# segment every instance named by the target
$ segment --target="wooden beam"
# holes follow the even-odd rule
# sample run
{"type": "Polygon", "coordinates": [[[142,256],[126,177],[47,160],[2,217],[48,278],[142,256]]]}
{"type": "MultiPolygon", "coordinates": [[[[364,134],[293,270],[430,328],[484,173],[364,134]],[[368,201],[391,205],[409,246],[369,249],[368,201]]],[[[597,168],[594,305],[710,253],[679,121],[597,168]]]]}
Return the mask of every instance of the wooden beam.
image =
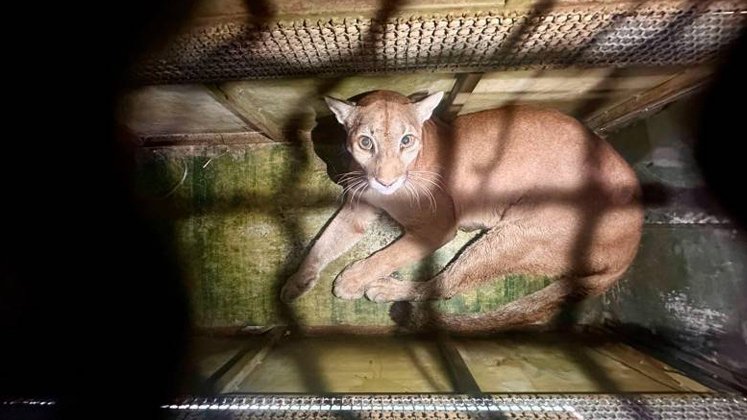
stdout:
{"type": "Polygon", "coordinates": [[[258,132],[237,132],[235,133],[197,133],[169,134],[142,136],[141,146],[148,148],[176,147],[185,146],[206,146],[229,145],[243,145],[250,144],[277,143],[263,134],[258,132]]]}
{"type": "MultiPolygon", "coordinates": [[[[261,3],[257,1],[251,2],[244,0],[200,0],[193,6],[192,19],[198,22],[210,20],[237,20],[246,21],[248,17],[256,16],[273,21],[305,16],[326,15],[337,18],[368,16],[380,11],[383,4],[382,0],[298,0],[266,1],[267,6],[262,8],[255,7],[250,3],[261,3]]],[[[521,11],[538,7],[547,2],[545,0],[409,0],[396,2],[395,17],[409,16],[414,12],[440,13],[457,15],[464,11],[521,11]]],[[[576,10],[581,7],[592,5],[603,5],[608,4],[612,7],[630,8],[640,5],[641,0],[552,0],[552,9],[576,10]]],[[[660,3],[668,3],[676,6],[682,4],[682,0],[656,0],[660,3]]]]}
{"type": "Polygon", "coordinates": [[[213,378],[210,384],[212,388],[222,393],[236,392],[243,381],[261,364],[272,349],[283,336],[287,330],[285,327],[276,327],[265,334],[265,341],[261,348],[255,353],[245,352],[239,357],[233,358],[225,369],[221,368],[221,376],[213,378]]]}
{"type": "MultiPolygon", "coordinates": [[[[379,0],[287,0],[270,2],[267,10],[260,10],[261,13],[269,15],[276,19],[298,16],[306,16],[322,14],[332,14],[337,17],[368,15],[374,14],[380,10],[383,2],[379,0]]],[[[404,2],[396,2],[397,9],[402,15],[415,11],[427,11],[431,12],[485,9],[492,9],[505,6],[506,0],[411,0],[404,2]]],[[[193,15],[195,19],[234,19],[257,15],[257,11],[252,13],[252,5],[245,0],[202,0],[197,2],[193,15]]],[[[527,8],[527,4],[538,0],[520,0],[521,5],[527,8]]],[[[580,0],[570,0],[572,3],[580,0]]],[[[569,0],[560,0],[565,2],[569,0]]]]}
{"type": "MultiPolygon", "coordinates": [[[[225,376],[227,372],[238,365],[240,360],[246,357],[256,346],[251,343],[244,343],[237,351],[216,369],[200,384],[200,392],[204,394],[212,394],[216,392],[217,388],[217,384],[223,376],[225,376]]],[[[260,339],[258,335],[256,339],[260,339]]]]}
{"type": "Polygon", "coordinates": [[[252,129],[255,129],[274,141],[282,142],[286,138],[283,134],[283,129],[265,116],[261,112],[256,104],[250,103],[241,99],[241,92],[229,87],[214,85],[206,85],[211,95],[225,108],[246,124],[252,129]]]}
{"type": "Polygon", "coordinates": [[[449,372],[453,382],[455,390],[459,393],[475,396],[482,395],[482,392],[455,344],[447,334],[439,334],[437,341],[441,354],[446,363],[449,372]]]}
{"type": "Polygon", "coordinates": [[[650,115],[668,104],[698,91],[706,85],[712,74],[712,69],[700,67],[683,71],[669,80],[653,88],[636,95],[628,100],[606,109],[585,119],[587,126],[598,133],[606,133],[623,126],[637,119],[650,115]]]}
{"type": "Polygon", "coordinates": [[[468,97],[474,90],[483,76],[483,73],[461,73],[456,76],[456,80],[449,94],[445,100],[443,100],[436,112],[445,120],[449,121],[454,119],[458,114],[466,100],[459,103],[455,103],[456,99],[468,97]]]}

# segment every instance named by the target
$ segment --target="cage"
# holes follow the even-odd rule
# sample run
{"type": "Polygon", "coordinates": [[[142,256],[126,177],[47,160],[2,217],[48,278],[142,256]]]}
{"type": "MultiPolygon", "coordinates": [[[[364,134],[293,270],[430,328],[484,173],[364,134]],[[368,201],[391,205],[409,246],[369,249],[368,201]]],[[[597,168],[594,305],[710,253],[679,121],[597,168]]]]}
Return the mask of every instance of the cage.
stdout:
{"type": "MultiPolygon", "coordinates": [[[[117,236],[88,245],[120,247],[105,259],[107,278],[133,278],[131,285],[99,292],[96,315],[112,315],[129,338],[110,334],[100,340],[118,356],[82,369],[86,387],[65,387],[70,377],[56,379],[47,389],[11,382],[1,411],[15,418],[52,418],[80,405],[122,414],[180,418],[747,418],[747,255],[737,147],[740,137],[744,32],[747,7],[743,1],[697,1],[567,0],[257,1],[222,0],[192,3],[155,14],[169,30],[143,44],[123,72],[115,108],[117,159],[128,162],[124,195],[141,225],[124,221],[117,236]],[[343,130],[322,98],[348,99],[379,89],[408,94],[444,92],[433,116],[448,125],[461,116],[505,106],[530,105],[555,109],[574,117],[610,144],[634,170],[641,185],[644,216],[641,241],[633,263],[606,293],[568,305],[563,316],[533,327],[473,333],[437,327],[422,331],[399,324],[389,302],[337,298],[332,290],[336,276],[352,263],[368,257],[403,235],[402,227],[384,213],[353,247],[323,269],[315,286],[289,304],[280,299],[282,285],[296,271],[319,234],[345,200],[341,179],[350,159],[343,130]],[[127,395],[125,401],[103,397],[112,392],[127,395]],[[94,404],[79,395],[97,396],[94,404]]],[[[552,277],[509,273],[451,297],[406,306],[423,314],[473,316],[497,310],[554,282],[552,277]]],[[[445,269],[486,231],[462,231],[432,254],[395,272],[393,281],[427,280],[445,269]]],[[[594,230],[592,215],[584,216],[575,246],[584,247],[584,230],[594,230]]],[[[75,360],[82,364],[104,357],[86,349],[75,360]]],[[[25,270],[9,270],[11,280],[21,283],[25,270]]],[[[92,225],[85,232],[109,228],[92,225]]]]}

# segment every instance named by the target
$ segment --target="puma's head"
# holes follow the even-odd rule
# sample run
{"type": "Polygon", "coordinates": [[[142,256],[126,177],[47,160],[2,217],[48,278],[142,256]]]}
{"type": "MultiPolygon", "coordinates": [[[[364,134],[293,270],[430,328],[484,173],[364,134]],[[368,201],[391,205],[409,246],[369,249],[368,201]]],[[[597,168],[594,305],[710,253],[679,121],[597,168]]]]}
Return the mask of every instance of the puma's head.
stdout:
{"type": "Polygon", "coordinates": [[[422,137],[422,129],[424,122],[428,120],[443,96],[443,92],[437,92],[414,103],[407,97],[391,91],[376,91],[366,96],[356,104],[328,97],[325,100],[337,119],[347,130],[347,149],[363,170],[365,182],[377,192],[387,195],[392,194],[406,183],[409,168],[418,155],[423,146],[422,137]]]}

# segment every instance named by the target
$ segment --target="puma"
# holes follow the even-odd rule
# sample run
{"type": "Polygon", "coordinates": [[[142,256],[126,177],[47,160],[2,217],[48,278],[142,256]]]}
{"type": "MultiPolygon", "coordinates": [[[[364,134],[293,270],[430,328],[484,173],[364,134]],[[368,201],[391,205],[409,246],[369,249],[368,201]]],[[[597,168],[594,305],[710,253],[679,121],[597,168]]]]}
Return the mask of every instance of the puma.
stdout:
{"type": "Polygon", "coordinates": [[[458,293],[508,274],[544,275],[556,279],[546,287],[488,313],[473,315],[420,314],[413,310],[399,311],[399,322],[412,328],[441,328],[454,331],[492,331],[548,322],[568,303],[605,292],[628,268],[635,256],[640,241],[643,217],[640,187],[633,170],[607,142],[592,133],[577,120],[554,110],[525,106],[511,106],[459,116],[449,126],[430,117],[444,95],[439,92],[416,101],[393,91],[374,91],[355,103],[325,97],[327,104],[347,132],[346,149],[352,156],[352,166],[340,182],[344,186],[345,202],[317,240],[295,274],[287,280],[280,297],[288,303],[315,286],[322,268],[352,247],[380,212],[385,212],[402,226],[405,232],[397,241],[344,269],[334,281],[333,293],[344,300],[365,297],[376,302],[415,301],[450,298],[458,293]],[[458,229],[483,231],[482,235],[464,249],[441,273],[426,281],[400,281],[389,276],[399,268],[423,259],[453,238],[458,229]]]}

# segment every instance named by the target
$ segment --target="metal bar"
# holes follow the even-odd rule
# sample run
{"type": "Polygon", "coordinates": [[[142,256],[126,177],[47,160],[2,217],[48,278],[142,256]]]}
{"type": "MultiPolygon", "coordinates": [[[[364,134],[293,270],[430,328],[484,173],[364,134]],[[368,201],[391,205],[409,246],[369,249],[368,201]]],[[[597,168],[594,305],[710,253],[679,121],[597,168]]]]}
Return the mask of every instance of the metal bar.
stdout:
{"type": "Polygon", "coordinates": [[[640,412],[638,418],[695,419],[712,418],[747,418],[747,397],[731,394],[681,394],[499,394],[471,397],[461,395],[405,394],[345,395],[251,394],[233,395],[214,398],[189,398],[163,406],[168,418],[177,418],[181,415],[193,419],[260,418],[379,418],[384,419],[435,418],[437,413],[439,418],[471,418],[484,419],[507,418],[560,419],[608,419],[631,418],[628,406],[638,405],[647,407],[648,412],[640,412]]]}

